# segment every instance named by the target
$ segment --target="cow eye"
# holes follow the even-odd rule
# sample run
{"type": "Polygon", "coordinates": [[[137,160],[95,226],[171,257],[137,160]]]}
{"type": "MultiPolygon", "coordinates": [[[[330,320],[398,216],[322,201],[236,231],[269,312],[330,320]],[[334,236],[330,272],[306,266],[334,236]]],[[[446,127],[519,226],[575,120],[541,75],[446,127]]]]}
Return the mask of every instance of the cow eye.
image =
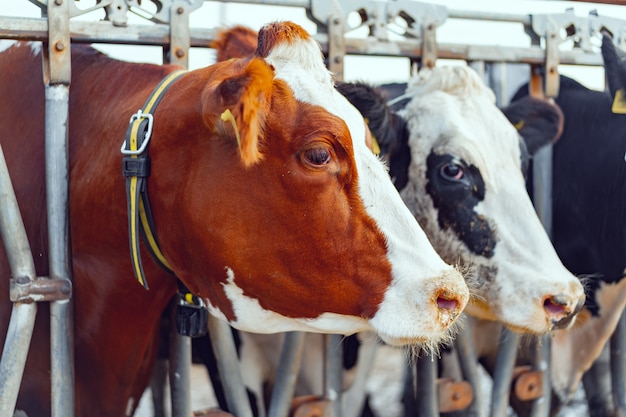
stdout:
{"type": "Polygon", "coordinates": [[[443,178],[450,181],[460,181],[464,176],[464,171],[462,166],[458,164],[451,162],[443,164],[440,168],[440,173],[443,178]]]}
{"type": "Polygon", "coordinates": [[[328,148],[322,147],[317,147],[315,148],[310,148],[303,151],[303,156],[306,161],[307,162],[313,165],[320,166],[328,164],[331,160],[331,154],[328,148]]]}

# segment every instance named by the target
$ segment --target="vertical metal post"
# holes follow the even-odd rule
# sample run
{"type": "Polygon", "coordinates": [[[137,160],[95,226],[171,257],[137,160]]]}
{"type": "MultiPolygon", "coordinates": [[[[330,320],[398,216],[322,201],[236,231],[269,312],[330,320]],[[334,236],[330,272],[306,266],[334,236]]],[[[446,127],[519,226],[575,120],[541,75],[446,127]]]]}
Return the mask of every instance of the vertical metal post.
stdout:
{"type": "MultiPolygon", "coordinates": [[[[533,157],[532,171],[533,185],[533,202],[538,216],[548,236],[552,236],[552,186],[553,182],[552,175],[553,145],[550,144],[539,149],[533,157]]],[[[531,417],[546,417],[550,415],[551,404],[551,378],[550,374],[551,362],[551,338],[547,335],[541,337],[536,342],[540,344],[540,348],[536,350],[533,359],[533,369],[542,371],[543,389],[542,396],[532,401],[531,417]]],[[[557,74],[556,88],[554,84],[554,76],[550,77],[550,85],[549,94],[558,94],[558,72],[557,74]]],[[[536,90],[534,95],[540,95],[536,90]]],[[[558,61],[558,51],[556,60],[558,61]]]]}
{"type": "Polygon", "coordinates": [[[209,315],[208,325],[211,341],[216,357],[219,358],[217,364],[220,375],[225,376],[222,378],[227,403],[229,408],[229,412],[238,417],[252,417],[252,412],[241,374],[239,363],[236,357],[237,353],[230,326],[226,322],[211,315],[209,315]]]}
{"type": "Polygon", "coordinates": [[[551,377],[550,373],[551,361],[551,336],[548,334],[541,336],[536,336],[536,342],[541,345],[535,350],[535,354],[533,360],[533,369],[537,370],[542,372],[542,383],[543,389],[542,396],[532,401],[531,408],[531,417],[547,417],[550,415],[551,405],[551,377]]]}
{"type": "Polygon", "coordinates": [[[287,417],[289,413],[291,402],[293,398],[298,372],[301,362],[304,346],[305,332],[289,332],[285,334],[281,355],[276,374],[276,379],[273,390],[268,413],[268,417],[287,417]]]}
{"type": "Polygon", "coordinates": [[[187,417],[192,414],[191,403],[190,378],[191,364],[191,338],[179,334],[176,327],[176,307],[179,301],[178,295],[173,298],[170,321],[170,334],[169,347],[170,351],[169,360],[169,378],[170,384],[172,417],[187,417]]]}
{"type": "MultiPolygon", "coordinates": [[[[180,335],[176,328],[176,305],[174,305],[173,314],[171,318],[169,364],[169,376],[172,413],[172,417],[186,417],[191,415],[190,377],[191,369],[191,341],[190,337],[180,335]]],[[[172,2],[170,10],[170,41],[168,46],[164,48],[164,61],[187,68],[189,59],[190,38],[189,21],[189,3],[182,1],[172,2]]]]}
{"type": "Polygon", "coordinates": [[[416,388],[417,408],[417,417],[434,417],[439,416],[439,410],[437,390],[436,384],[438,372],[438,360],[434,356],[430,354],[426,356],[420,356],[416,361],[415,365],[412,367],[414,374],[416,388]]]}
{"type": "Polygon", "coordinates": [[[328,69],[333,73],[335,81],[342,81],[344,77],[344,67],[345,45],[344,33],[345,29],[343,16],[339,15],[330,15],[328,21],[328,32],[329,36],[328,53],[328,69]]]}
{"type": "MultiPolygon", "coordinates": [[[[69,253],[68,200],[68,156],[67,131],[69,104],[69,86],[71,74],[71,60],[69,22],[69,0],[48,1],[47,11],[49,32],[47,46],[43,52],[44,62],[46,143],[45,147],[49,261],[49,278],[70,282],[69,253]]],[[[51,301],[50,307],[51,381],[52,417],[72,417],[74,413],[73,323],[72,318],[72,305],[71,300],[51,301]]]]}
{"type": "Polygon", "coordinates": [[[367,333],[364,339],[360,342],[358,357],[353,381],[349,388],[343,392],[342,399],[342,409],[343,417],[358,417],[362,415],[366,399],[366,386],[367,380],[374,366],[378,348],[378,342],[375,336],[371,333],[367,333]]]}
{"type": "Polygon", "coordinates": [[[500,335],[499,346],[500,346],[496,361],[495,372],[493,378],[492,401],[490,416],[495,417],[506,416],[509,403],[509,394],[513,372],[517,351],[519,336],[511,332],[505,328],[503,328],[500,335]]]}
{"type": "Polygon", "coordinates": [[[324,370],[324,398],[329,401],[331,405],[329,411],[331,413],[325,417],[342,417],[342,391],[343,387],[342,344],[342,340],[343,336],[332,334],[324,334],[325,351],[324,370]]]}
{"type": "Polygon", "coordinates": [[[186,2],[179,1],[172,4],[171,8],[169,53],[167,57],[169,62],[173,64],[178,64],[188,69],[190,41],[189,16],[189,8],[186,2]]]}
{"type": "MultiPolygon", "coordinates": [[[[6,416],[13,415],[21,382],[35,322],[37,307],[37,303],[14,303],[2,355],[0,359],[0,416],[6,416]]],[[[26,277],[31,283],[36,277],[35,268],[27,236],[26,234],[2,149],[0,146],[0,212],[0,237],[4,245],[10,265],[12,278],[26,277]]]]}
{"type": "Polygon", "coordinates": [[[454,346],[457,352],[462,373],[464,379],[468,381],[472,387],[474,394],[472,402],[467,410],[468,417],[486,417],[486,410],[481,393],[481,383],[478,371],[476,359],[477,358],[473,342],[472,331],[470,327],[466,325],[458,334],[454,342],[454,346]]]}
{"type": "Polygon", "coordinates": [[[625,353],[626,349],[626,319],[625,312],[622,311],[621,317],[615,330],[610,339],[610,355],[611,377],[611,383],[616,415],[620,417],[626,416],[626,383],[625,379],[626,371],[625,353]]]}

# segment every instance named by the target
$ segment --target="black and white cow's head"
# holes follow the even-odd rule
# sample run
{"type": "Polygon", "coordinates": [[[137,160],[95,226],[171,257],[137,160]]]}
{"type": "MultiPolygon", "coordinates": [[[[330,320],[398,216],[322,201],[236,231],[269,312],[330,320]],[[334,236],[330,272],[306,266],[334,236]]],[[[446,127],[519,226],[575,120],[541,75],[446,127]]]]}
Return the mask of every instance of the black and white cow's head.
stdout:
{"type": "Polygon", "coordinates": [[[518,115],[523,114],[518,124],[519,132],[496,105],[494,95],[470,67],[455,66],[421,70],[411,78],[406,93],[412,100],[398,113],[406,120],[408,131],[407,143],[410,153],[405,184],[394,178],[404,200],[445,262],[461,265],[466,272],[466,280],[473,294],[472,301],[465,311],[480,318],[500,321],[514,331],[540,333],[569,326],[584,302],[584,292],[579,280],[563,266],[539,220],[526,190],[523,169],[528,150],[532,151],[556,137],[562,120],[555,106],[543,106],[539,111],[534,103],[518,104],[511,110],[518,115]],[[549,130],[536,124],[551,121],[553,127],[549,130]],[[528,145],[519,134],[525,135],[528,145]]]}

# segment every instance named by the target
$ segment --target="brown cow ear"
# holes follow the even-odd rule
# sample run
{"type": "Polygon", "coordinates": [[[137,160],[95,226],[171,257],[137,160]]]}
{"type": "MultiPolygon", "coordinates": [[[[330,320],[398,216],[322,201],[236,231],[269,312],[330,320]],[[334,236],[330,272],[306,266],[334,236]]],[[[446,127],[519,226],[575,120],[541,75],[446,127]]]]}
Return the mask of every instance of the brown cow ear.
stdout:
{"type": "Polygon", "coordinates": [[[217,86],[206,91],[203,95],[203,110],[205,122],[208,126],[223,134],[233,138],[237,144],[244,166],[248,167],[260,161],[263,157],[259,150],[259,136],[263,131],[266,116],[268,112],[274,74],[270,66],[261,59],[253,58],[241,66],[241,70],[231,77],[223,79],[217,86]]]}

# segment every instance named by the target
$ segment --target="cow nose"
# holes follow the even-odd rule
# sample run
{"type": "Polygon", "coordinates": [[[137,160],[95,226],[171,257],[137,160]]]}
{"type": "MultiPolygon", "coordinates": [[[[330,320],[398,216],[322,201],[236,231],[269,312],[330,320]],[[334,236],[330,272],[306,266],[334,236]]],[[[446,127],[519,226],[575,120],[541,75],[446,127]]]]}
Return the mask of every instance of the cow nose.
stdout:
{"type": "Polygon", "coordinates": [[[436,301],[436,305],[440,312],[445,314],[451,317],[455,317],[459,315],[467,302],[467,298],[464,294],[460,294],[456,292],[449,289],[441,289],[437,294],[436,301]]]}
{"type": "Polygon", "coordinates": [[[438,308],[442,310],[448,310],[452,311],[458,309],[459,304],[460,304],[458,299],[454,298],[447,298],[449,297],[443,295],[439,295],[436,300],[438,308]]]}
{"type": "Polygon", "coordinates": [[[572,324],[575,317],[582,308],[584,304],[584,298],[583,300],[564,294],[559,294],[555,295],[552,295],[545,298],[543,304],[546,314],[552,324],[552,329],[563,329],[568,327],[572,324]]]}

